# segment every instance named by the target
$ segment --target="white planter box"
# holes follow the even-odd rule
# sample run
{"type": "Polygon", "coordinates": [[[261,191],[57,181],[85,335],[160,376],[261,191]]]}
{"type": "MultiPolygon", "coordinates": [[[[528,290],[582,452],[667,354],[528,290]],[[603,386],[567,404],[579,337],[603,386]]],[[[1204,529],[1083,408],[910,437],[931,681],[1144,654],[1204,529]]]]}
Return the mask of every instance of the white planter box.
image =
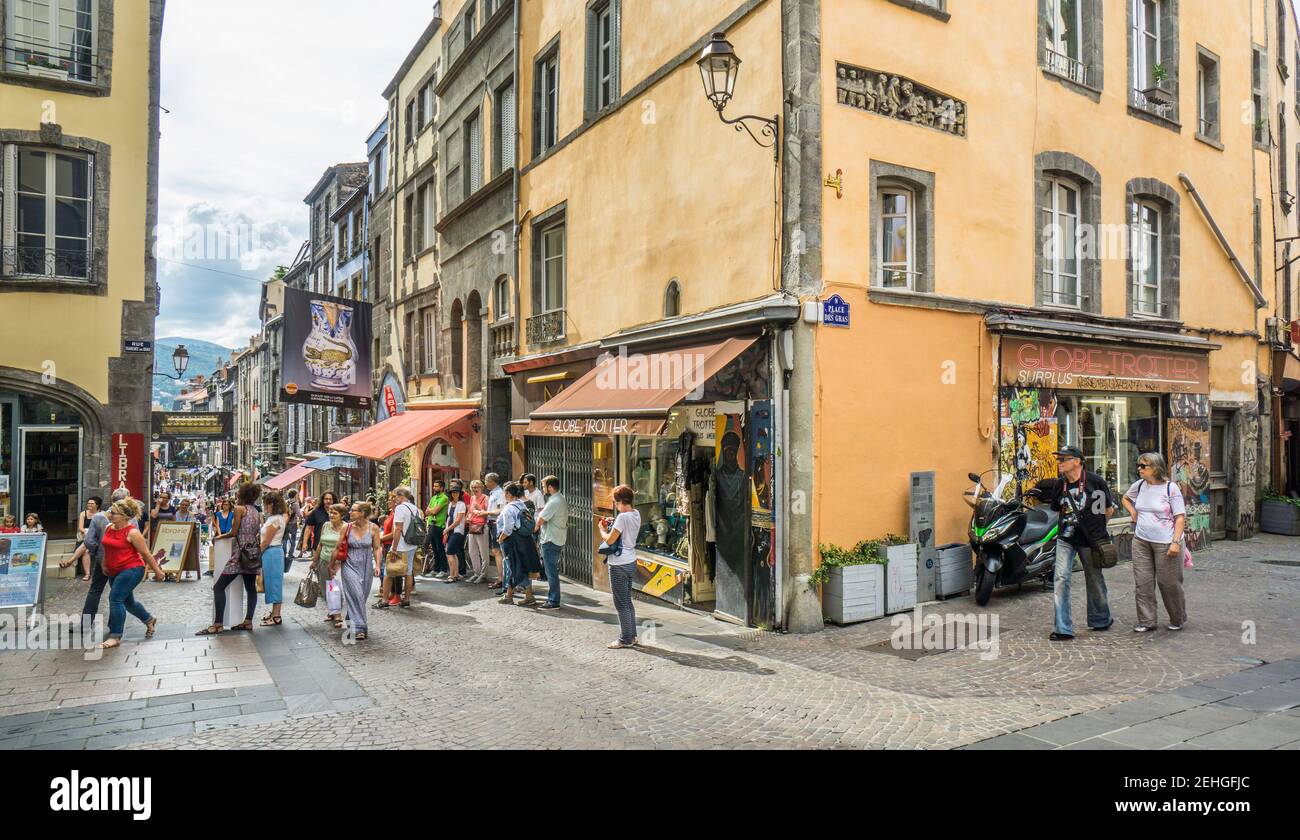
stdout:
{"type": "Polygon", "coordinates": [[[844,625],[883,617],[885,603],[884,566],[875,564],[832,568],[823,590],[823,611],[826,618],[835,624],[844,625]]]}
{"type": "Polygon", "coordinates": [[[886,570],[886,613],[891,614],[913,610],[917,602],[917,581],[919,558],[919,548],[915,543],[895,546],[886,546],[882,550],[887,561],[886,570]]]}
{"type": "Polygon", "coordinates": [[[956,543],[949,545],[941,546],[937,549],[938,561],[940,569],[938,597],[948,597],[953,595],[968,594],[973,585],[973,573],[971,549],[969,543],[956,543]]]}

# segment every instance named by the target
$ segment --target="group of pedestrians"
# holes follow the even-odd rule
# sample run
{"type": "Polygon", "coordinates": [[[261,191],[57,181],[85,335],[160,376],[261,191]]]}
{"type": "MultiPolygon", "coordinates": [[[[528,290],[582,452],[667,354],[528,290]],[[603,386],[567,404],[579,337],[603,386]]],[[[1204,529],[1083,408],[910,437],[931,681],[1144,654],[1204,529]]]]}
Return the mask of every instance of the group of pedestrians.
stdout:
{"type": "MultiPolygon", "coordinates": [[[[1058,539],[1054,579],[1055,628],[1049,637],[1054,641],[1070,641],[1075,635],[1070,604],[1071,579],[1075,558],[1080,560],[1084,574],[1088,628],[1096,633],[1110,630],[1114,623],[1102,566],[1094,559],[1110,542],[1106,523],[1118,508],[1114,493],[1104,477],[1084,468],[1084,454],[1078,447],[1066,446],[1057,452],[1059,478],[1039,483],[1041,501],[1059,512],[1062,529],[1058,539]]],[[[1133,519],[1132,564],[1135,583],[1136,621],[1134,632],[1147,633],[1158,629],[1156,590],[1160,593],[1168,617],[1167,630],[1180,631],[1187,619],[1182,572],[1192,559],[1184,544],[1187,506],[1179,485],[1170,479],[1166,461],[1158,452],[1143,452],[1136,460],[1139,477],[1118,501],[1133,519]]]]}

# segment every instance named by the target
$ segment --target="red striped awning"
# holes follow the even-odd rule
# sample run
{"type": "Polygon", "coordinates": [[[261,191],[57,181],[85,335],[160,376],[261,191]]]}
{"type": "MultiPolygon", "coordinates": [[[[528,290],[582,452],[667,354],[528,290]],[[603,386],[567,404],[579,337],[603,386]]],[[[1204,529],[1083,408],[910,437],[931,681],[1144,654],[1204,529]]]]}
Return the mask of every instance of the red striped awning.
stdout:
{"type": "Polygon", "coordinates": [[[443,409],[439,410],[414,410],[398,414],[367,429],[329,444],[328,449],[375,460],[382,460],[417,444],[476,414],[477,409],[443,409]]]}
{"type": "Polygon", "coordinates": [[[267,489],[276,490],[282,490],[288,488],[302,480],[315,470],[300,464],[262,482],[267,489]]]}

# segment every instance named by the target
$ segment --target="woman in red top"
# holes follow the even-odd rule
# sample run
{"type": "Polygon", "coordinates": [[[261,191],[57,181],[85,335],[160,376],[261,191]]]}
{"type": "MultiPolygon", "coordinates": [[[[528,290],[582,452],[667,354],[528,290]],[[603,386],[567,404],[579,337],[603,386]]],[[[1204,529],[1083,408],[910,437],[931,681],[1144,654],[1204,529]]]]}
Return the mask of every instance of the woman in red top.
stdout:
{"type": "Polygon", "coordinates": [[[128,611],[146,625],[146,639],[154,636],[157,620],[132,595],[145,576],[146,566],[152,569],[157,580],[164,580],[165,576],[155,557],[151,555],[145,539],[132,523],[142,512],[140,504],[133,499],[127,498],[114,503],[108,511],[109,523],[102,540],[104,570],[110,586],[109,603],[109,625],[107,638],[99,647],[107,650],[119,646],[128,611]]]}

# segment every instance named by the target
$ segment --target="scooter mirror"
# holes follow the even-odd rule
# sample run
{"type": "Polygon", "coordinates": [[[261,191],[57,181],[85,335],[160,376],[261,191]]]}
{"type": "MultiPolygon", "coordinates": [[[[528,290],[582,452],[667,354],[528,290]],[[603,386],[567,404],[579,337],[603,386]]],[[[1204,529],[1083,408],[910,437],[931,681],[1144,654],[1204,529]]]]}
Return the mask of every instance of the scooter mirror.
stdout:
{"type": "Polygon", "coordinates": [[[979,475],[974,473],[968,473],[968,478],[973,481],[978,483],[981,480],[979,475]]]}

